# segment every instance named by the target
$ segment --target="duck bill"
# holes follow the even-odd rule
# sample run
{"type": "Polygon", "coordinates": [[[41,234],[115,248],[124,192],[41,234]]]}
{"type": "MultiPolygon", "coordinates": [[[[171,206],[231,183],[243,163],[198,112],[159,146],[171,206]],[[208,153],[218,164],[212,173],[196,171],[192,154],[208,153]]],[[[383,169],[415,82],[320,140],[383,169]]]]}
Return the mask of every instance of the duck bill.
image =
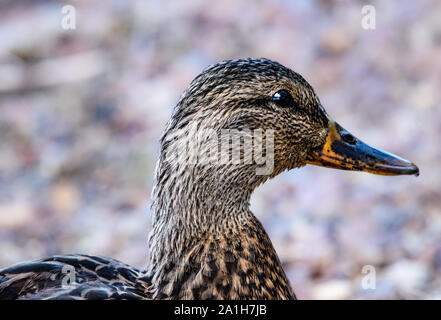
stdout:
{"type": "Polygon", "coordinates": [[[387,152],[371,147],[353,136],[337,123],[329,120],[329,129],[325,143],[321,146],[311,151],[307,159],[307,163],[320,166],[331,168],[346,170],[362,171],[380,175],[419,175],[419,170],[417,166],[409,161],[387,152]]]}

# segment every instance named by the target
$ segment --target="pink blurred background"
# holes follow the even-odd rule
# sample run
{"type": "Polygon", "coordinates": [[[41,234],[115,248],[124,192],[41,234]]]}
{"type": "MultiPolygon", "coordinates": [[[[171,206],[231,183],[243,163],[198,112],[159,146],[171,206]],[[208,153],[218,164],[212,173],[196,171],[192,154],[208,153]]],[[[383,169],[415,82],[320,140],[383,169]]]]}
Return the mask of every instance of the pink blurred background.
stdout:
{"type": "Polygon", "coordinates": [[[304,299],[394,299],[398,298],[441,299],[441,1],[371,1],[376,10],[376,30],[366,30],[361,27],[363,1],[290,1],[284,0],[236,1],[118,1],[107,1],[4,1],[0,3],[0,268],[22,261],[63,253],[86,253],[112,257],[141,268],[147,264],[147,236],[150,229],[149,199],[155,162],[158,155],[158,140],[174,105],[190,81],[205,67],[220,60],[243,57],[265,57],[278,61],[303,75],[315,89],[327,111],[344,127],[369,144],[403,156],[419,165],[420,177],[386,177],[307,166],[303,169],[285,173],[259,188],[252,197],[252,209],[265,226],[278,252],[298,297],[304,299]],[[66,3],[76,7],[76,30],[63,30],[61,9],[66,3]],[[362,288],[362,267],[372,265],[376,272],[376,289],[362,288]]]}

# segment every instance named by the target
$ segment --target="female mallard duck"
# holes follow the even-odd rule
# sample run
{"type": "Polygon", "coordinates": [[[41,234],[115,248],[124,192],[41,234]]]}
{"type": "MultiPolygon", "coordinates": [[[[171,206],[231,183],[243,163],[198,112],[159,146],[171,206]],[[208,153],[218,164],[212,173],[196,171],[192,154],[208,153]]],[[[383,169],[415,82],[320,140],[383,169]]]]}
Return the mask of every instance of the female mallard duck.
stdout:
{"type": "Polygon", "coordinates": [[[260,223],[249,209],[250,196],[256,187],[285,170],[301,167],[307,164],[386,175],[418,174],[418,169],[413,163],[367,145],[346,131],[329,117],[312,88],[300,75],[277,63],[266,59],[239,59],[219,63],[209,67],[194,79],[177,104],[163,136],[152,198],[153,226],[149,241],[151,251],[149,268],[144,272],[112,259],[83,255],[54,256],[43,260],[16,265],[0,271],[0,298],[7,299],[131,299],[295,299],[294,294],[269,237],[260,223]],[[233,145],[221,133],[234,132],[240,136],[233,145]],[[234,159],[235,148],[252,140],[252,144],[238,151],[239,157],[234,159]],[[264,151],[256,156],[256,150],[264,151]]]}

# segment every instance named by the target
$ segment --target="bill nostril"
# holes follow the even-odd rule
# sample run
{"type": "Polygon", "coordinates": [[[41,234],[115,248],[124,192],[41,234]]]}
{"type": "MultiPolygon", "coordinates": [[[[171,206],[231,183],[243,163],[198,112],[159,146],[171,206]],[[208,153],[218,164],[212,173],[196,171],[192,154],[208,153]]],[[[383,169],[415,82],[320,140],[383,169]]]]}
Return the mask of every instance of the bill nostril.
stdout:
{"type": "Polygon", "coordinates": [[[343,141],[349,144],[354,145],[358,142],[357,141],[356,138],[352,135],[348,133],[342,133],[341,136],[343,141]]]}

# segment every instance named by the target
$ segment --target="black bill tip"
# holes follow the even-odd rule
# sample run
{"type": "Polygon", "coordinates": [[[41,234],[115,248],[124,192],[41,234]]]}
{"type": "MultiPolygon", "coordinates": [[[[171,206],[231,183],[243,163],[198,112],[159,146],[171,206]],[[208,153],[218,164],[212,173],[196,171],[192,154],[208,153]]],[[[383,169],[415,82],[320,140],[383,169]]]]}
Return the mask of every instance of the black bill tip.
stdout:
{"type": "Polygon", "coordinates": [[[330,121],[328,134],[325,143],[321,146],[311,151],[308,156],[307,163],[333,168],[347,170],[362,171],[380,175],[419,175],[419,169],[414,163],[388,152],[370,146],[360,140],[352,135],[335,122],[330,121]]]}

